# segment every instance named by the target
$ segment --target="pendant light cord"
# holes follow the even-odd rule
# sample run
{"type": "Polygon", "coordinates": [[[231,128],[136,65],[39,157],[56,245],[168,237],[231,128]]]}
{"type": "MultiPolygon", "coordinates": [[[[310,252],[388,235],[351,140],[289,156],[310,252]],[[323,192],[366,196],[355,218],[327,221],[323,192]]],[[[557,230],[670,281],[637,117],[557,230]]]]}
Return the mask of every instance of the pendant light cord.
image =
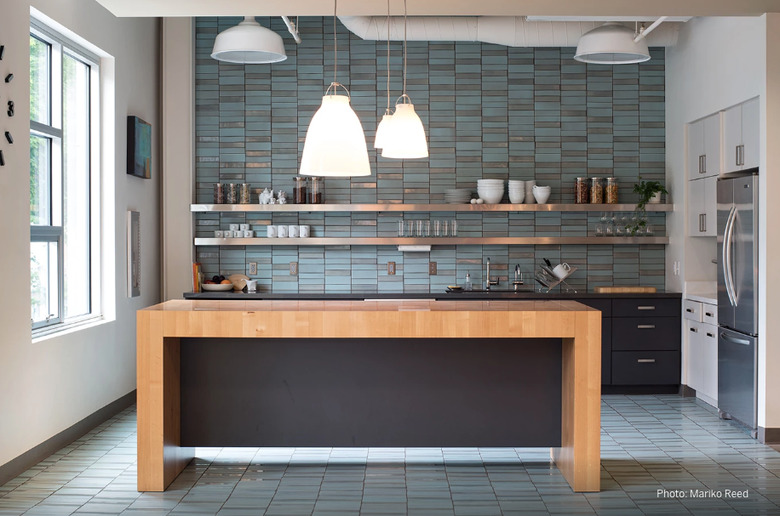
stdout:
{"type": "Polygon", "coordinates": [[[390,46],[390,0],[387,0],[387,17],[386,21],[387,25],[387,60],[386,65],[387,69],[386,86],[387,99],[386,114],[390,114],[390,46]]]}
{"type": "Polygon", "coordinates": [[[337,81],[337,41],[336,30],[337,0],[334,0],[334,16],[333,21],[334,43],[334,77],[333,82],[336,83],[337,81]]]}
{"type": "Polygon", "coordinates": [[[406,95],[407,69],[407,0],[404,0],[404,33],[403,56],[403,94],[406,95]]]}

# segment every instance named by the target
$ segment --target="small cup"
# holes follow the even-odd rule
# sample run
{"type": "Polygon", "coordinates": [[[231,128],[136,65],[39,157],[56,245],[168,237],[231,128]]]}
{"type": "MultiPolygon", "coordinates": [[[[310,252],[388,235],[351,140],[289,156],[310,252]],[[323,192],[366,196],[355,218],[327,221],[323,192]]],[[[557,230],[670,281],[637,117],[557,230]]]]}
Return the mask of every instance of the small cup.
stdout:
{"type": "Polygon", "coordinates": [[[291,238],[298,238],[299,236],[299,226],[297,225],[289,225],[288,228],[288,236],[291,238]]]}
{"type": "Polygon", "coordinates": [[[553,273],[560,279],[565,279],[569,275],[571,271],[571,267],[566,263],[562,263],[553,268],[553,273]]]}
{"type": "Polygon", "coordinates": [[[240,228],[239,224],[231,224],[230,223],[229,228],[232,231],[236,231],[240,229],[240,228]]]}
{"type": "Polygon", "coordinates": [[[215,238],[224,238],[224,231],[222,230],[215,230],[214,233],[215,238]]]}
{"type": "Polygon", "coordinates": [[[224,230],[223,233],[223,238],[232,238],[233,234],[233,232],[229,230],[224,230]]]}
{"type": "Polygon", "coordinates": [[[256,292],[257,290],[257,280],[247,280],[246,283],[247,291],[250,292],[256,292]]]}
{"type": "Polygon", "coordinates": [[[277,226],[273,225],[268,225],[266,229],[267,237],[270,238],[277,238],[277,226]]]}
{"type": "Polygon", "coordinates": [[[288,236],[288,226],[286,225],[279,225],[277,231],[277,236],[280,238],[287,238],[288,236]]]}
{"type": "Polygon", "coordinates": [[[243,236],[243,232],[239,230],[237,230],[232,232],[234,238],[242,238],[243,236]]]}
{"type": "Polygon", "coordinates": [[[254,236],[254,231],[252,230],[243,230],[242,232],[242,236],[245,238],[253,238],[254,236]]]}
{"type": "Polygon", "coordinates": [[[240,224],[238,229],[239,229],[242,231],[246,231],[250,229],[250,224],[246,223],[242,224],[240,224]]]}
{"type": "Polygon", "coordinates": [[[300,225],[299,228],[299,236],[302,238],[308,238],[310,235],[310,226],[308,225],[300,225]]]}

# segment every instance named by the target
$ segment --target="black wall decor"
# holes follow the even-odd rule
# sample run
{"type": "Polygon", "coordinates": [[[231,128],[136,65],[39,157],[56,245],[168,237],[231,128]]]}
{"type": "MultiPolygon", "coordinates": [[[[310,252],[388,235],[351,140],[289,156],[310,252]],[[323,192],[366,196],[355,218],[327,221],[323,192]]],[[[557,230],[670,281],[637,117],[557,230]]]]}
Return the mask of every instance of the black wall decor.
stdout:
{"type": "MultiPolygon", "coordinates": [[[[7,102],[7,115],[9,118],[14,116],[14,102],[10,98],[7,102]]],[[[10,131],[5,131],[5,137],[8,143],[9,144],[13,144],[13,138],[10,131]]],[[[7,84],[11,82],[14,78],[14,73],[7,73],[4,82],[7,84]]],[[[0,149],[0,167],[5,166],[5,160],[2,148],[0,149]]],[[[4,45],[0,45],[0,61],[4,60],[3,59],[5,49],[4,45]]]]}

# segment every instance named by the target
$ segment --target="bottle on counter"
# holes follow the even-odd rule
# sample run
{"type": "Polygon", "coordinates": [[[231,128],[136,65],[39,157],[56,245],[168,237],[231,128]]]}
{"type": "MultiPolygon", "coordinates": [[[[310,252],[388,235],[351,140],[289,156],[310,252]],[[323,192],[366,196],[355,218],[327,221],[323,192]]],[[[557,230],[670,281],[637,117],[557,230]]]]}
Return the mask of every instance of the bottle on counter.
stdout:
{"type": "Polygon", "coordinates": [[[465,290],[468,291],[472,291],[473,287],[471,278],[470,273],[466,273],[465,286],[465,290]]]}

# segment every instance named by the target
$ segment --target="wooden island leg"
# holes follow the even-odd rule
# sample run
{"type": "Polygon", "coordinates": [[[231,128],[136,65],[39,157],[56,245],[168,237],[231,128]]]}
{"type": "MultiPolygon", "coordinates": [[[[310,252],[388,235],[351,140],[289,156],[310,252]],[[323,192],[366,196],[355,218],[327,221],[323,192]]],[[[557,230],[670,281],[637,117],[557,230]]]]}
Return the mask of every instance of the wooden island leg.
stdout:
{"type": "Polygon", "coordinates": [[[574,338],[564,338],[562,345],[562,423],[561,448],[553,449],[553,459],[561,472],[575,492],[596,492],[600,490],[600,438],[601,330],[600,311],[578,312],[574,338]]]}
{"type": "Polygon", "coordinates": [[[194,449],[180,447],[180,343],[178,337],[164,337],[163,326],[164,313],[152,311],[138,311],[137,316],[137,446],[138,465],[137,480],[138,491],[164,491],[194,456],[194,449]]]}

